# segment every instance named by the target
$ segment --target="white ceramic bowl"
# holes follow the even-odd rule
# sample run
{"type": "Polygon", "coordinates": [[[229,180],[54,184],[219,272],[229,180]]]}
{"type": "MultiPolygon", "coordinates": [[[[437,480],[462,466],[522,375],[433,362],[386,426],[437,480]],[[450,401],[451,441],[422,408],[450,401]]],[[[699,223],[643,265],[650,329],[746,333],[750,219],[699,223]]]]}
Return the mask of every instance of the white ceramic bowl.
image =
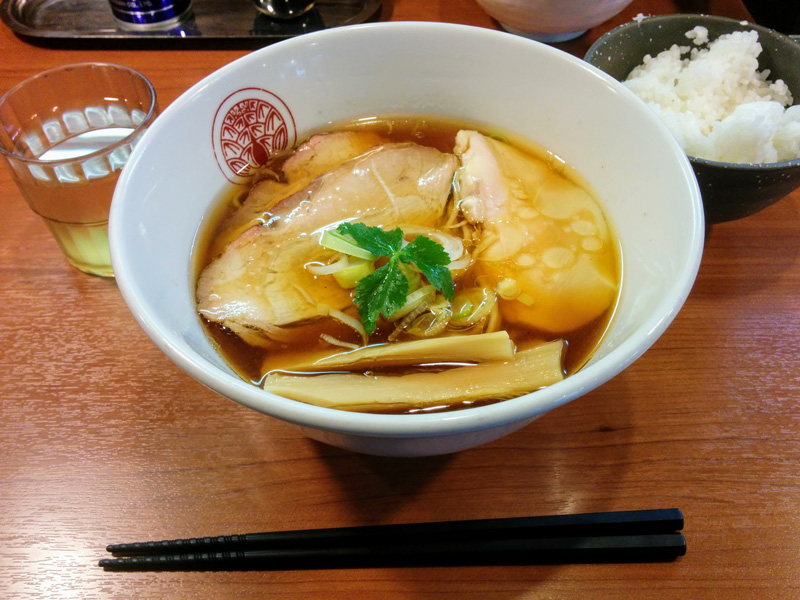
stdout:
{"type": "Polygon", "coordinates": [[[479,5],[505,29],[510,32],[544,42],[550,43],[561,42],[576,38],[588,30],[612,18],[630,4],[631,0],[476,0],[479,5]]]}
{"type": "Polygon", "coordinates": [[[120,290],[137,320],[156,344],[185,371],[225,397],[297,426],[312,438],[355,451],[379,455],[416,456],[454,452],[491,441],[525,426],[541,415],[592,390],[625,369],[657,339],[679,311],[693,284],[701,257],[704,229],[702,204],[696,181],[686,156],[650,110],[619,83],[583,61],[546,45],[502,32],[457,25],[407,22],[360,25],[305,35],[258,50],[217,71],[187,91],[161,114],[132,154],[115,191],[110,220],[112,262],[120,290]],[[195,311],[191,252],[196,232],[220,193],[233,179],[229,163],[238,156],[236,148],[221,149],[237,110],[261,108],[274,125],[284,124],[288,144],[325,124],[366,116],[405,113],[441,115],[514,131],[545,146],[576,167],[600,195],[621,239],[624,266],[621,300],[610,330],[593,358],[580,372],[546,389],[497,404],[448,413],[412,415],[361,414],[317,407],[272,395],[237,378],[210,345],[195,311]]]}

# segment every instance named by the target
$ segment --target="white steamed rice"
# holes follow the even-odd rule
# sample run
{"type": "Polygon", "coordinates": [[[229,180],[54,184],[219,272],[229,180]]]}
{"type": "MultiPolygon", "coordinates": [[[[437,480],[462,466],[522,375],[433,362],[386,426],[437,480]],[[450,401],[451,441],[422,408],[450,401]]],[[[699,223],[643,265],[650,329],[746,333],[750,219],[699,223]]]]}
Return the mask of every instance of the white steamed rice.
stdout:
{"type": "Polygon", "coordinates": [[[742,31],[724,35],[708,45],[708,30],[703,27],[696,27],[685,35],[696,47],[675,45],[655,56],[646,56],[643,63],[632,71],[624,83],[650,106],[662,119],[688,155],[712,160],[739,163],[769,163],[800,158],[800,105],[794,106],[791,92],[782,80],[768,81],[769,70],[759,72],[757,58],[762,49],[756,31],[742,31]]]}

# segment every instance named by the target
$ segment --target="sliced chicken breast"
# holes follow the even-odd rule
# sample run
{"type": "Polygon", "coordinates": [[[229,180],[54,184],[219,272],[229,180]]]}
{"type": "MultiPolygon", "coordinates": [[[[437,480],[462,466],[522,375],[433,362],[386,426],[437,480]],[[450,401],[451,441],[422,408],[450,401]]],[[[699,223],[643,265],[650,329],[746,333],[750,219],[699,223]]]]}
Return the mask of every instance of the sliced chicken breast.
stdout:
{"type": "Polygon", "coordinates": [[[461,161],[456,177],[457,199],[467,220],[482,227],[481,243],[474,257],[485,281],[493,283],[501,295],[500,308],[505,319],[555,334],[565,333],[587,324],[604,313],[615,300],[618,288],[617,264],[607,223],[598,203],[585,189],[555,171],[545,163],[506,144],[473,131],[458,132],[455,150],[461,161]]]}

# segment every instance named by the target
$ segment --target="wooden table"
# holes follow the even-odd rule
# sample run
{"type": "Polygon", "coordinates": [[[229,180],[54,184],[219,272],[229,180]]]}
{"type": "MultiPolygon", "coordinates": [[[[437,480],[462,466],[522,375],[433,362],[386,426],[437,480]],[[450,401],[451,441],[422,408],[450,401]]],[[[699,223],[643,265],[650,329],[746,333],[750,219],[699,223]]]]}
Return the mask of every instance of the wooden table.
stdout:
{"type": "MultiPolygon", "coordinates": [[[[711,227],[697,283],[675,323],[647,354],[614,380],[505,439],[459,454],[427,459],[399,460],[356,455],[311,441],[293,428],[219,397],[180,371],[144,336],[112,281],[84,275],[67,265],[42,222],[27,208],[5,169],[0,169],[0,358],[0,598],[435,598],[439,599],[596,598],[800,598],[800,191],[751,218],[711,227]],[[676,506],[685,511],[688,554],[672,563],[546,566],[334,570],[274,572],[108,573],[95,566],[108,542],[252,531],[664,507],[676,506]]],[[[89,60],[116,62],[138,69],[154,82],[163,108],[191,85],[248,50],[62,50],[33,46],[0,26],[0,90],[48,67],[89,60]]],[[[497,27],[472,0],[397,0],[385,3],[380,19],[445,21],[497,27]]],[[[621,15],[562,48],[580,56],[601,33],[641,13],[702,12],[748,18],[740,1],[685,2],[635,0],[621,15]]]]}

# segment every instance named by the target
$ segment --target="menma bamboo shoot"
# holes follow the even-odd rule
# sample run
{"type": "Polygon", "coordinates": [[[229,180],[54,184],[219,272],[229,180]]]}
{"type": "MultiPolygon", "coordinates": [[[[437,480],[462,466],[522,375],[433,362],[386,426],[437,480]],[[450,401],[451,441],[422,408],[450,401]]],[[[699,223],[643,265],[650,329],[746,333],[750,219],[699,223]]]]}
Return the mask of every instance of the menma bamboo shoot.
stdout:
{"type": "Polygon", "coordinates": [[[485,362],[474,365],[457,367],[437,372],[421,372],[404,375],[340,373],[313,375],[297,375],[275,372],[265,378],[264,389],[274,394],[319,406],[357,411],[388,411],[445,405],[468,401],[501,400],[519,396],[563,380],[562,356],[564,349],[564,340],[556,340],[529,349],[518,351],[513,360],[485,362]]]}
{"type": "Polygon", "coordinates": [[[468,363],[512,360],[514,356],[514,344],[505,330],[477,335],[435,338],[367,346],[352,350],[337,353],[311,362],[287,366],[283,369],[291,371],[329,371],[336,370],[359,371],[389,367],[396,367],[420,365],[435,363],[468,363]]]}

